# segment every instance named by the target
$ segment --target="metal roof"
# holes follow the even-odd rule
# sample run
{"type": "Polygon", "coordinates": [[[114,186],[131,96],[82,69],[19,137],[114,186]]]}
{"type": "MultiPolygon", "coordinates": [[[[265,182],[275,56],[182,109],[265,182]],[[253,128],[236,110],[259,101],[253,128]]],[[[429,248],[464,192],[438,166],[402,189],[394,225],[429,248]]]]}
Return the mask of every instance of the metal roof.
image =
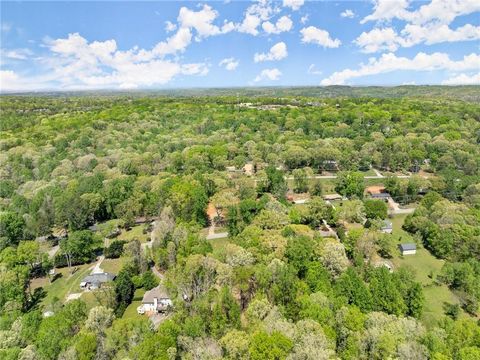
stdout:
{"type": "Polygon", "coordinates": [[[400,244],[400,249],[403,251],[416,250],[416,244],[412,243],[407,243],[405,244],[400,244]]]}

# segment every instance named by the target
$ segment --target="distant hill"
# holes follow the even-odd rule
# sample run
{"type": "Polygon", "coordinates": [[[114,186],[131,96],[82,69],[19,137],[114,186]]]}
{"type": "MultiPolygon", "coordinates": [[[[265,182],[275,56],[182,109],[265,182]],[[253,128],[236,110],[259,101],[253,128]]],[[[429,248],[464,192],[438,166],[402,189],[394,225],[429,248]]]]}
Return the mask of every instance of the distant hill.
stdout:
{"type": "Polygon", "coordinates": [[[150,90],[117,91],[113,90],[82,91],[68,92],[57,92],[53,91],[45,92],[35,92],[16,94],[11,93],[7,95],[40,96],[116,96],[120,95],[139,96],[173,96],[171,97],[222,96],[263,97],[305,97],[328,98],[348,97],[353,98],[369,97],[378,98],[419,97],[428,97],[452,99],[458,99],[471,102],[480,102],[480,85],[451,86],[431,85],[423,85],[419,86],[409,85],[403,86],[386,87],[378,86],[355,87],[347,86],[307,87],[256,87],[234,88],[197,88],[150,90]]]}

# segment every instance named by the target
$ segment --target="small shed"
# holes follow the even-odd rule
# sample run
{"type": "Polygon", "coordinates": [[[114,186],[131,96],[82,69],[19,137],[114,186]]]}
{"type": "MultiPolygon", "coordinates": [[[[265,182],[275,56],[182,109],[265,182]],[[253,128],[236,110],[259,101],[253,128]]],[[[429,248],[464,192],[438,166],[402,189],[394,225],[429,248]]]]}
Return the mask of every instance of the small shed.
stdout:
{"type": "Polygon", "coordinates": [[[404,244],[400,244],[399,247],[402,254],[403,255],[412,255],[416,254],[416,244],[412,243],[406,243],[404,244]]]}
{"type": "Polygon", "coordinates": [[[393,230],[393,226],[392,222],[388,220],[384,220],[381,228],[381,232],[391,234],[393,230]]]}

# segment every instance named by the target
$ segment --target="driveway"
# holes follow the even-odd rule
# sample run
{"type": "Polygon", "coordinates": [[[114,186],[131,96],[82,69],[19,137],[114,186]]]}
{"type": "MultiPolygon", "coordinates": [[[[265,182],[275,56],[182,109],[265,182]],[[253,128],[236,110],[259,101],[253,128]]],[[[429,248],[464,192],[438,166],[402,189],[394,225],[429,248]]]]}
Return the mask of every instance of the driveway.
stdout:
{"type": "Polygon", "coordinates": [[[91,274],[102,273],[104,272],[102,268],[100,266],[103,261],[105,258],[102,254],[98,259],[97,263],[95,265],[92,269],[91,274]]]}

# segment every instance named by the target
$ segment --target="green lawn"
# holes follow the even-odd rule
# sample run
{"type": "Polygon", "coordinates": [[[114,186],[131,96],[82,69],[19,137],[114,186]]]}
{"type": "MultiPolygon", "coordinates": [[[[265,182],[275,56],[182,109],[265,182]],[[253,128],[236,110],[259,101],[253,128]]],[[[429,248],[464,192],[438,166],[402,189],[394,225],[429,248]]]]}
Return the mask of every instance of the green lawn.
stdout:
{"type": "Polygon", "coordinates": [[[120,240],[131,241],[135,239],[137,239],[142,243],[149,241],[150,233],[145,234],[143,233],[143,229],[145,229],[147,225],[146,224],[142,224],[132,227],[130,231],[122,230],[122,232],[116,239],[120,240]]]}
{"type": "Polygon", "coordinates": [[[42,300],[41,304],[46,305],[51,304],[55,297],[61,301],[65,301],[66,297],[69,293],[77,293],[81,291],[79,287],[81,279],[90,273],[90,267],[94,264],[86,264],[77,266],[78,270],[74,274],[70,276],[69,272],[67,267],[55,270],[59,273],[63,275],[61,277],[56,279],[52,284],[48,284],[43,288],[47,292],[46,297],[42,300]]]}
{"type": "MultiPolygon", "coordinates": [[[[444,316],[444,303],[458,303],[459,301],[456,295],[445,285],[437,285],[434,280],[440,272],[445,261],[435,257],[427,250],[422,247],[417,245],[417,253],[414,255],[401,256],[398,249],[392,261],[396,268],[405,267],[412,269],[415,275],[415,280],[422,284],[425,297],[425,304],[422,319],[426,325],[433,325],[444,316]],[[433,278],[429,276],[433,274],[433,278]]],[[[408,242],[415,242],[411,235],[403,230],[401,227],[407,215],[404,214],[400,215],[396,215],[391,219],[393,224],[393,230],[392,235],[396,238],[396,244],[408,242]]]]}
{"type": "Polygon", "coordinates": [[[229,239],[228,237],[226,238],[222,238],[218,239],[208,240],[212,246],[212,247],[214,251],[218,249],[224,248],[228,243],[229,245],[229,239]]]}
{"type": "Polygon", "coordinates": [[[146,315],[141,315],[137,313],[137,307],[141,305],[142,298],[145,293],[145,289],[137,289],[135,292],[133,301],[132,302],[127,308],[124,313],[122,317],[122,318],[126,319],[127,318],[132,319],[137,318],[141,318],[146,315]]]}
{"type": "Polygon", "coordinates": [[[118,274],[121,269],[128,259],[128,257],[124,256],[121,257],[117,259],[104,259],[100,267],[106,272],[117,274],[118,274]]]}

